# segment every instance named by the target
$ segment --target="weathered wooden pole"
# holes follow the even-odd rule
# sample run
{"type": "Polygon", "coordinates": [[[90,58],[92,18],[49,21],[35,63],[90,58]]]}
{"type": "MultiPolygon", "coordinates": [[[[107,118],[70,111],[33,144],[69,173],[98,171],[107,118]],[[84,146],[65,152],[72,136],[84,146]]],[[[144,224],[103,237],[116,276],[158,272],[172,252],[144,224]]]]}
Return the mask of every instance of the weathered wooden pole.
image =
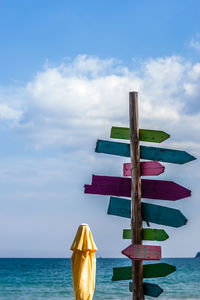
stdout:
{"type": "MultiPolygon", "coordinates": [[[[138,108],[138,92],[129,92],[129,102],[130,136],[131,162],[131,173],[132,177],[131,188],[131,217],[132,239],[132,244],[142,244],[142,225],[141,202],[141,187],[140,164],[140,154],[139,131],[138,108]]],[[[143,281],[143,265],[142,261],[132,260],[132,273],[133,295],[133,300],[144,300],[143,281]]]]}

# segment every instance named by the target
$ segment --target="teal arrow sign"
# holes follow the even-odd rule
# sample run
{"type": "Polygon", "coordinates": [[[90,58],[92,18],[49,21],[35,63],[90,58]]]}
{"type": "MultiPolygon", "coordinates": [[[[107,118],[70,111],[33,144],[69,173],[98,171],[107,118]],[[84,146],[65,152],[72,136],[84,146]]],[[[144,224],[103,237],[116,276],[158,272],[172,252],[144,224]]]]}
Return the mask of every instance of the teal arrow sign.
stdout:
{"type": "MultiPolygon", "coordinates": [[[[179,164],[183,164],[196,159],[196,158],[185,151],[162,148],[144,146],[140,146],[140,157],[143,159],[151,160],[160,161],[179,164]]],[[[130,157],[130,144],[115,142],[110,141],[98,140],[97,143],[95,151],[99,153],[103,153],[117,155],[121,156],[130,157]]]]}
{"type": "MultiPolygon", "coordinates": [[[[145,221],[163,225],[174,227],[180,227],[186,224],[187,220],[187,219],[182,213],[180,210],[175,209],[163,206],[146,203],[142,202],[142,219],[145,221]]],[[[111,215],[114,215],[122,217],[129,218],[131,217],[131,200],[127,199],[114,197],[110,197],[110,200],[108,209],[107,213],[111,215]]]]}
{"type": "MultiPolygon", "coordinates": [[[[148,283],[145,282],[143,283],[144,295],[154,297],[158,297],[163,291],[163,290],[160,286],[156,284],[148,283]]],[[[132,282],[129,282],[129,291],[132,292],[132,282]]]]}

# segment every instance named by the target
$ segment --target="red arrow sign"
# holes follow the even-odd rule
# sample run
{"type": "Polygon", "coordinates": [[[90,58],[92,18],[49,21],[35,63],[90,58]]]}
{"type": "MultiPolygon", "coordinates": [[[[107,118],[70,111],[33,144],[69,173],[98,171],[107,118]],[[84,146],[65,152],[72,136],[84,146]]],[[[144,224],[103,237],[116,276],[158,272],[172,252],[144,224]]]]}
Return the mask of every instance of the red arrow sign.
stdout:
{"type": "MultiPolygon", "coordinates": [[[[160,163],[156,161],[151,161],[149,162],[142,162],[140,163],[141,171],[141,176],[152,176],[159,175],[164,172],[165,167],[160,163]]],[[[123,176],[131,176],[131,163],[124,163],[123,166],[123,176]]]]}
{"type": "MultiPolygon", "coordinates": [[[[173,201],[181,199],[187,197],[191,196],[191,191],[187,189],[182,186],[171,181],[153,180],[146,179],[142,179],[142,197],[144,198],[164,200],[169,200],[173,201]]],[[[92,180],[92,185],[85,185],[85,193],[92,194],[107,195],[131,197],[131,179],[129,178],[118,177],[102,176],[93,175],[92,180]]]]}
{"type": "Polygon", "coordinates": [[[123,250],[122,253],[131,259],[136,260],[160,260],[161,258],[161,247],[159,246],[140,245],[139,245],[130,245],[130,246],[123,250]]]}

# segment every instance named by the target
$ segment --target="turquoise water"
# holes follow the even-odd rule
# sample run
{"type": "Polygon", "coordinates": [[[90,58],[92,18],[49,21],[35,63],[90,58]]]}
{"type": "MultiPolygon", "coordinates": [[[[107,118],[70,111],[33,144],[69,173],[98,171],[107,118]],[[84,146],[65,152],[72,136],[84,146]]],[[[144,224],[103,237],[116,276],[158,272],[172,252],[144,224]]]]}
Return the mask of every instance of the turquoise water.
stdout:
{"type": "MultiPolygon", "coordinates": [[[[70,259],[2,259],[0,261],[0,300],[38,300],[42,299],[57,300],[69,300],[74,299],[73,294],[71,268],[71,263],[70,259]]],[[[158,299],[164,300],[165,299],[200,299],[200,259],[184,258],[178,259],[164,259],[163,261],[174,265],[178,268],[176,272],[166,277],[147,280],[145,281],[158,284],[165,290],[158,299]]],[[[113,267],[124,266],[130,265],[129,259],[97,259],[96,289],[93,300],[115,299],[117,300],[122,299],[126,300],[131,299],[131,294],[128,289],[129,281],[124,281],[112,282],[111,280],[113,267]]],[[[154,299],[147,296],[146,299],[154,299]]]]}

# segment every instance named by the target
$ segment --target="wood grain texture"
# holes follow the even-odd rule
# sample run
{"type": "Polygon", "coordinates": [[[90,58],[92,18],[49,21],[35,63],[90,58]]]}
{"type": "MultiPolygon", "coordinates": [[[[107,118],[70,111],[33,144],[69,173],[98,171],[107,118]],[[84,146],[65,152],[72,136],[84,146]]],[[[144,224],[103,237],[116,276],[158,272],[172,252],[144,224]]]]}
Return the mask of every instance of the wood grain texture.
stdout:
{"type": "MultiPolygon", "coordinates": [[[[164,277],[176,271],[176,267],[172,265],[165,263],[157,263],[155,264],[145,264],[143,267],[143,277],[146,278],[151,278],[164,277]]],[[[128,267],[121,267],[113,268],[113,274],[112,281],[125,280],[130,280],[132,276],[132,270],[131,266],[126,266],[128,267]]]]}
{"type": "MultiPolygon", "coordinates": [[[[165,167],[160,163],[156,161],[148,161],[146,162],[141,162],[140,164],[140,168],[141,176],[157,176],[163,173],[165,169],[165,167]]],[[[126,176],[131,176],[131,163],[124,163],[123,166],[123,176],[128,177],[126,176]]]]}
{"type": "MultiPolygon", "coordinates": [[[[129,95],[129,110],[130,132],[130,149],[132,170],[131,175],[131,219],[132,241],[133,248],[135,244],[140,245],[142,244],[142,221],[141,200],[142,194],[141,187],[140,164],[140,155],[139,132],[139,128],[138,105],[138,92],[130,92],[129,95]]],[[[132,260],[132,272],[133,300],[144,300],[143,281],[143,261],[138,261],[132,260]]]]}
{"type": "MultiPolygon", "coordinates": [[[[182,213],[180,210],[175,209],[163,206],[146,203],[142,203],[142,217],[143,221],[150,222],[162,225],[173,227],[180,227],[186,224],[187,223],[187,219],[182,213]]],[[[131,216],[131,201],[128,199],[114,197],[110,197],[110,200],[107,213],[111,215],[119,216],[121,217],[130,218],[131,216]]]]}
{"type": "MultiPolygon", "coordinates": [[[[171,163],[182,164],[189,162],[196,159],[196,158],[185,151],[162,148],[144,146],[140,146],[140,155],[141,159],[144,159],[171,163]]],[[[130,157],[130,144],[109,141],[99,140],[98,139],[95,151],[99,153],[109,154],[127,157],[130,157]]]]}
{"type": "MultiPolygon", "coordinates": [[[[153,199],[174,201],[182,199],[191,196],[191,191],[180,185],[171,181],[155,180],[145,179],[140,180],[140,190],[143,198],[153,199]]],[[[132,181],[131,178],[118,177],[108,176],[104,176],[92,175],[92,185],[85,185],[85,189],[84,192],[90,194],[109,195],[118,196],[131,197],[131,185],[132,181]]]]}
{"type": "MultiPolygon", "coordinates": [[[[160,241],[164,241],[169,238],[169,237],[165,230],[161,229],[155,229],[147,228],[143,228],[142,234],[142,238],[143,240],[160,241]]],[[[131,229],[124,229],[123,232],[123,239],[130,239],[132,238],[132,234],[131,229]]]]}
{"type": "MultiPolygon", "coordinates": [[[[144,295],[154,297],[158,297],[163,291],[163,290],[160,286],[156,284],[148,283],[145,282],[143,283],[144,295]]],[[[130,282],[129,285],[129,291],[132,292],[132,282],[130,282]]]]}
{"type": "Polygon", "coordinates": [[[122,249],[122,254],[133,260],[160,260],[161,258],[161,246],[141,245],[132,244],[126,248],[123,251],[122,249]]]}
{"type": "MultiPolygon", "coordinates": [[[[143,129],[139,129],[139,139],[140,141],[153,142],[160,143],[169,138],[170,136],[170,135],[162,131],[156,130],[143,129]]],[[[112,127],[111,129],[111,133],[110,137],[112,138],[121,139],[128,139],[129,141],[130,135],[130,130],[129,128],[121,127],[112,127]]]]}

